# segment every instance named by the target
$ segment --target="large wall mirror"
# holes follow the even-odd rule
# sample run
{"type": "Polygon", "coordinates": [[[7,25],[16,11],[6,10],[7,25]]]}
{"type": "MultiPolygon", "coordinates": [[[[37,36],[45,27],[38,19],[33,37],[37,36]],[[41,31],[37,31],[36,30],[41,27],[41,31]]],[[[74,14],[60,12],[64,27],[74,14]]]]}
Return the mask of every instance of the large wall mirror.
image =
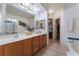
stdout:
{"type": "Polygon", "coordinates": [[[8,20],[4,21],[5,31],[4,30],[5,34],[17,34],[17,20],[15,19],[6,19],[8,20]]]}

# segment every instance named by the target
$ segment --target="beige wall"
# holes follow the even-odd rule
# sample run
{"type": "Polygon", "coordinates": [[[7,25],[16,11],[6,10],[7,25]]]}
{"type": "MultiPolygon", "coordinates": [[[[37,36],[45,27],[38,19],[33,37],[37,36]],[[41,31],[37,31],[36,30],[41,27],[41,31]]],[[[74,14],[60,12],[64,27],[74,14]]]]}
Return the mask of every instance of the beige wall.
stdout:
{"type": "Polygon", "coordinates": [[[45,11],[39,14],[35,15],[35,24],[34,22],[36,28],[36,21],[43,20],[45,20],[45,31],[47,35],[47,45],[49,43],[48,34],[48,15],[47,11],[45,11]]]}
{"type": "Polygon", "coordinates": [[[68,38],[69,36],[74,37],[79,37],[79,4],[67,4],[65,5],[64,6],[64,32],[65,36],[64,34],[65,39],[62,40],[63,43],[67,45],[68,45],[68,40],[69,42],[68,38]],[[71,23],[72,21],[73,19],[73,23],[71,24],[72,26],[73,27],[66,26],[68,25],[68,21],[69,19],[71,23]],[[69,28],[71,28],[71,31],[68,31],[69,28]]]}
{"type": "Polygon", "coordinates": [[[63,8],[62,8],[55,12],[52,17],[53,17],[53,32],[54,40],[56,36],[55,31],[56,33],[55,28],[56,30],[55,25],[55,18],[56,20],[59,16],[60,20],[60,40],[61,44],[63,44],[67,46],[68,44],[68,39],[66,39],[70,36],[74,37],[72,36],[73,34],[75,38],[76,37],[78,37],[79,35],[79,4],[68,4],[63,6],[65,7],[63,8]],[[73,24],[72,29],[69,33],[68,30],[68,20],[70,20],[70,22],[73,20],[72,26],[73,24]]]}
{"type": "Polygon", "coordinates": [[[64,22],[63,15],[63,8],[60,9],[54,13],[53,17],[54,19],[53,18],[54,24],[53,28],[54,26],[54,40],[56,37],[56,27],[55,20],[58,18],[60,18],[60,41],[62,41],[64,33],[63,34],[64,30],[64,26],[62,25],[64,25],[63,20],[64,22]]]}
{"type": "Polygon", "coordinates": [[[66,4],[65,6],[64,4],[64,9],[61,10],[61,15],[60,13],[61,17],[61,19],[60,23],[61,21],[60,26],[61,26],[60,29],[60,38],[61,36],[60,40],[61,38],[61,43],[67,46],[68,46],[68,40],[69,42],[68,37],[70,36],[75,37],[79,37],[79,4],[66,4]],[[68,21],[69,19],[71,23],[72,22],[73,19],[73,23],[71,24],[72,26],[73,27],[68,27],[68,21]],[[71,31],[68,31],[69,28],[72,28],[71,31]]]}
{"type": "Polygon", "coordinates": [[[46,30],[48,30],[47,26],[48,26],[47,22],[48,20],[47,16],[48,18],[47,11],[45,11],[39,14],[35,15],[35,28],[36,26],[36,21],[44,20],[45,22],[45,32],[49,32],[46,30]]]}
{"type": "Polygon", "coordinates": [[[79,35],[79,4],[70,4],[72,5],[69,4],[70,7],[69,8],[66,4],[65,7],[66,7],[65,10],[65,20],[68,20],[66,21],[70,20],[70,22],[73,21],[72,25],[71,23],[72,26],[71,31],[68,31],[68,26],[67,29],[68,34],[72,33],[71,34],[79,35]]]}
{"type": "Polygon", "coordinates": [[[63,7],[59,9],[52,15],[53,21],[53,38],[55,41],[56,37],[56,27],[55,20],[58,18],[60,18],[60,40],[61,44],[67,45],[65,44],[67,44],[67,40],[65,39],[67,39],[66,34],[67,33],[66,28],[66,23],[64,19],[64,8],[63,7]]]}
{"type": "Polygon", "coordinates": [[[2,24],[1,26],[2,22],[1,24],[2,17],[2,14],[0,9],[0,32],[2,32],[2,27],[1,29],[2,24]]]}

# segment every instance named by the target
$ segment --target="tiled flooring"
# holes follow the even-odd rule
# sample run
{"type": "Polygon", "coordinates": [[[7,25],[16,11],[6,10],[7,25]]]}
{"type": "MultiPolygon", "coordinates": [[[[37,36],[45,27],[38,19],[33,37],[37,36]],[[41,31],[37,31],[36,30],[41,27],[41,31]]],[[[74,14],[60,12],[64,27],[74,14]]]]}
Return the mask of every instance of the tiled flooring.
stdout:
{"type": "Polygon", "coordinates": [[[62,45],[61,44],[57,42],[53,42],[51,41],[49,45],[38,52],[35,56],[66,56],[67,48],[62,45]]]}

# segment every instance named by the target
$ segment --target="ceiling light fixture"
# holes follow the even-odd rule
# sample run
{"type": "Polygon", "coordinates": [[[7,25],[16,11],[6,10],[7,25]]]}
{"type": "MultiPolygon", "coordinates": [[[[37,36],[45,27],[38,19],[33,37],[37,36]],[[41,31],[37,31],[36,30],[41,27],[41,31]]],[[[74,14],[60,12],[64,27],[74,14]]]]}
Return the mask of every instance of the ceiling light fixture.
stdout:
{"type": "Polygon", "coordinates": [[[49,11],[49,14],[54,13],[54,10],[53,9],[49,9],[48,13],[49,11]]]}

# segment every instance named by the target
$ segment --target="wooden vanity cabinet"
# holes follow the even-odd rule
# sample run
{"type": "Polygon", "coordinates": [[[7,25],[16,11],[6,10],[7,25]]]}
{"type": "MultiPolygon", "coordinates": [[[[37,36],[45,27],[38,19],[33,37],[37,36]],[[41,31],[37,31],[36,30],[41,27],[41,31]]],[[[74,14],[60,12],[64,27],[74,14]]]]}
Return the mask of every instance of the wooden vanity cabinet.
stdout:
{"type": "Polygon", "coordinates": [[[4,46],[4,55],[7,56],[22,56],[22,46],[21,42],[14,42],[16,43],[12,43],[4,46]]]}
{"type": "Polygon", "coordinates": [[[12,43],[1,46],[0,47],[0,56],[4,56],[2,55],[7,56],[30,56],[34,54],[42,48],[47,44],[47,36],[45,35],[38,35],[40,36],[31,37],[33,38],[26,39],[22,41],[12,43]]]}
{"type": "Polygon", "coordinates": [[[37,37],[34,37],[32,41],[33,43],[33,53],[36,53],[39,49],[40,48],[39,45],[39,36],[35,36],[37,37]]]}
{"type": "Polygon", "coordinates": [[[27,39],[22,42],[23,54],[23,56],[31,56],[32,54],[32,38],[28,39],[27,39]]]}
{"type": "Polygon", "coordinates": [[[45,46],[47,43],[46,35],[42,35],[34,37],[32,41],[33,43],[33,53],[35,53],[45,46]]]}
{"type": "Polygon", "coordinates": [[[4,55],[4,51],[3,46],[0,46],[0,56],[3,56],[4,55]]]}

